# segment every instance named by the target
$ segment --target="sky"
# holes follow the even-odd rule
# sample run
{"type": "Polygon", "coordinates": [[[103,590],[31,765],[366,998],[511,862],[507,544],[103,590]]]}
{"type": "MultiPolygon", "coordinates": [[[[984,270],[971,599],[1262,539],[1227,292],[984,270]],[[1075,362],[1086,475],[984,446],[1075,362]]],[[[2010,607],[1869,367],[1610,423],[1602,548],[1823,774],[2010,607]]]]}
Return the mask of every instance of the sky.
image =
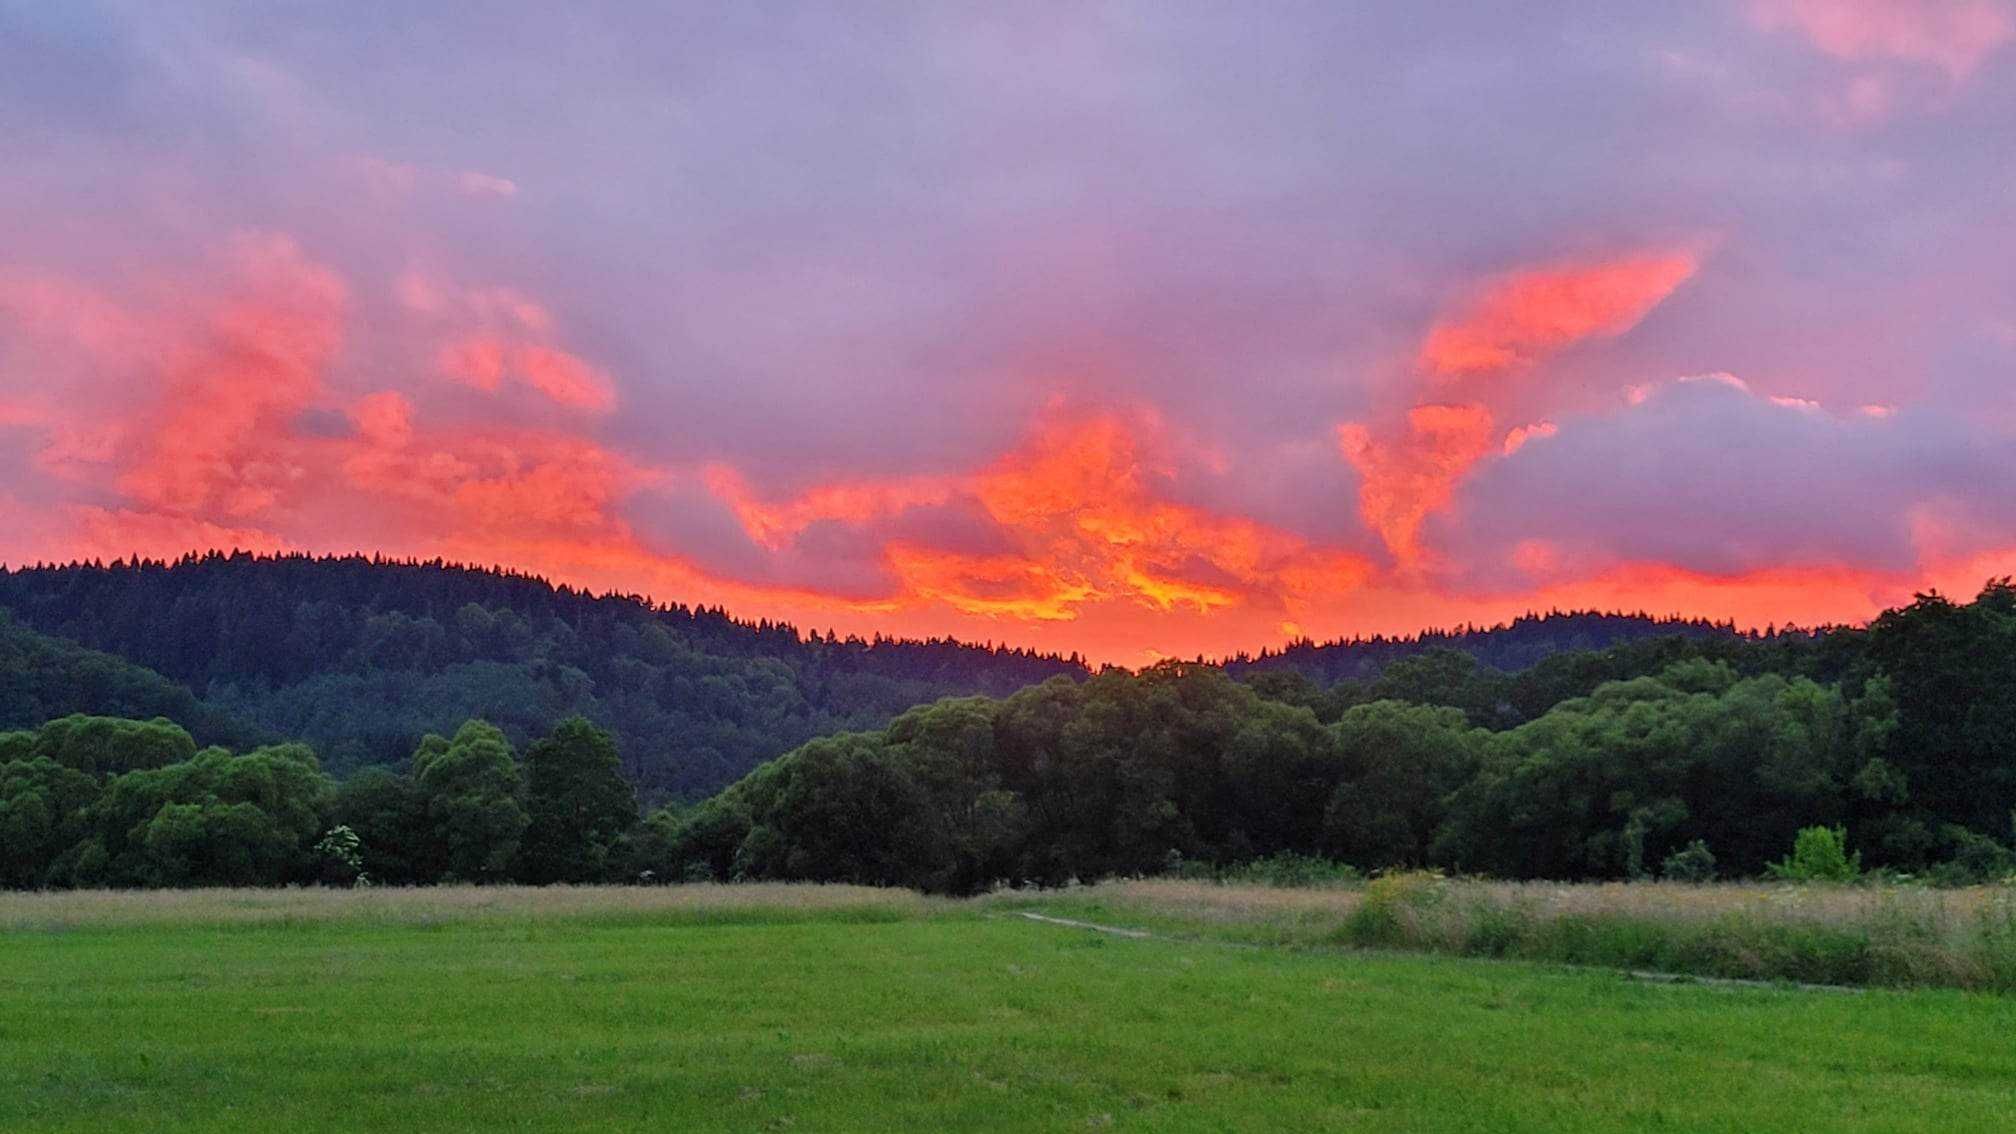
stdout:
{"type": "Polygon", "coordinates": [[[1340,636],[1486,623],[1546,608],[1645,609],[1764,625],[1859,620],[1930,587],[1965,597],[2016,559],[2016,0],[1704,0],[1700,3],[827,3],[160,4],[0,0],[0,563],[231,549],[436,556],[846,633],[947,634],[1135,664],[1340,636]]]}

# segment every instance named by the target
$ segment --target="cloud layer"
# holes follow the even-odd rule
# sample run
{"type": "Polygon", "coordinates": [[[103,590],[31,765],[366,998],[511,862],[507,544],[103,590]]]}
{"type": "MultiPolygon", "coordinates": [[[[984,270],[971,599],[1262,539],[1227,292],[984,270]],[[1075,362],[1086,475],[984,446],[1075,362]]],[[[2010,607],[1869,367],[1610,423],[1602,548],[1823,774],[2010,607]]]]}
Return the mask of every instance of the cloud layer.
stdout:
{"type": "Polygon", "coordinates": [[[0,126],[13,154],[0,185],[0,561],[173,554],[209,546],[444,555],[823,627],[1014,641],[1124,662],[1500,617],[1547,605],[1616,605],[1769,621],[1859,618],[1928,584],[1963,589],[2016,567],[2016,331],[2016,154],[1979,141],[2016,131],[2016,6],[2001,0],[1743,0],[1649,11],[1576,3],[1421,12],[1308,4],[1255,14],[1190,4],[897,12],[813,5],[665,13],[645,4],[261,13],[251,7],[0,4],[0,126]]]}

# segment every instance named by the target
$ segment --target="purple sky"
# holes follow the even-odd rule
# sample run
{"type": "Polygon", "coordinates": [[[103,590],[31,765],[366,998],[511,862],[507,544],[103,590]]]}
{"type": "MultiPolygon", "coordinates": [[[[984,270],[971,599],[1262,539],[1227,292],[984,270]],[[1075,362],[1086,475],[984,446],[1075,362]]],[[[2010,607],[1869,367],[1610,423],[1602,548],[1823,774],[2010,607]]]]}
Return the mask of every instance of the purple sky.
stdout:
{"type": "Polygon", "coordinates": [[[2016,558],[2016,2],[1803,0],[1685,4],[779,4],[181,4],[0,1],[0,465],[0,558],[9,562],[234,546],[451,556],[816,625],[1010,640],[1123,661],[1502,616],[1549,604],[1646,607],[1760,622],[1859,618],[1928,584],[1968,590],[2016,558]]]}

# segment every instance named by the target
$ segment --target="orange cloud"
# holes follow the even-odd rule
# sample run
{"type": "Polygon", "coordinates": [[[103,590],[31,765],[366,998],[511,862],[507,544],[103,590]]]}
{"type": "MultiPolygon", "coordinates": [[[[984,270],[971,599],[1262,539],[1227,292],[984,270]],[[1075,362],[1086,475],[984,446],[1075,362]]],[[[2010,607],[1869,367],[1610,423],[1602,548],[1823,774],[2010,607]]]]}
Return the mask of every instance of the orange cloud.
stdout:
{"type": "Polygon", "coordinates": [[[1424,372],[1443,378],[1490,375],[1521,368],[1591,337],[1614,337],[1630,329],[1699,269],[1698,256],[1684,252],[1644,254],[1611,261],[1559,264],[1517,272],[1494,281],[1464,313],[1436,323],[1420,349],[1417,364],[1424,372]]]}
{"type": "Polygon", "coordinates": [[[492,338],[476,336],[454,342],[443,348],[438,359],[438,369],[449,378],[485,392],[495,392],[501,387],[506,371],[507,344],[492,338]]]}
{"type": "Polygon", "coordinates": [[[957,486],[954,478],[920,478],[818,485],[786,501],[763,501],[738,470],[723,463],[710,463],[702,469],[702,482],[718,498],[728,505],[751,538],[760,545],[775,550],[815,523],[832,519],[856,524],[895,515],[909,508],[941,503],[950,498],[957,486]]]}
{"type": "Polygon", "coordinates": [[[411,404],[398,393],[382,392],[362,400],[353,411],[355,436],[333,443],[348,485],[387,506],[406,508],[406,527],[452,531],[460,535],[505,531],[609,537],[625,534],[613,515],[617,500],[651,480],[654,475],[587,439],[561,433],[524,430],[422,429],[415,425],[411,404]]]}
{"type": "Polygon", "coordinates": [[[431,321],[465,328],[442,347],[436,357],[436,371],[451,380],[486,392],[497,392],[510,377],[562,406],[597,413],[608,413],[617,403],[614,379],[581,357],[552,344],[554,320],[545,307],[509,288],[459,289],[411,271],[402,275],[395,290],[404,308],[431,321]]]}
{"type": "Polygon", "coordinates": [[[286,448],[293,418],[322,393],[322,371],[338,346],[347,288],[336,275],[306,259],[291,239],[279,236],[241,237],[231,255],[243,281],[243,297],[227,303],[170,363],[162,380],[157,409],[144,430],[135,431],[136,446],[117,484],[122,493],[154,510],[186,516],[217,515],[241,520],[260,515],[309,470],[286,448]]]}
{"type": "Polygon", "coordinates": [[[562,406],[598,413],[612,411],[616,402],[614,381],[605,373],[565,350],[539,345],[517,344],[492,336],[478,335],[458,340],[441,349],[436,368],[452,380],[486,392],[498,392],[507,376],[513,377],[562,406]]]}
{"type": "Polygon", "coordinates": [[[1493,448],[1494,420],[1489,410],[1478,404],[1446,405],[1419,405],[1407,413],[1403,430],[1393,437],[1379,437],[1362,425],[1350,422],[1338,428],[1339,449],[1361,475],[1360,513],[1402,564],[1413,564],[1423,557],[1418,533],[1427,516],[1446,507],[1463,475],[1493,448]]]}
{"type": "MultiPolygon", "coordinates": [[[[583,587],[630,589],[670,601],[728,605],[735,613],[853,631],[996,637],[1123,662],[1256,648],[1296,634],[1407,632],[1429,625],[1509,617],[1536,606],[1626,606],[1781,622],[1863,617],[1930,579],[1960,589],[2008,567],[2009,557],[1941,558],[1977,544],[1944,534],[1951,517],[1918,516],[1920,572],[1891,574],[1809,564],[1721,577],[1649,563],[1577,564],[1572,549],[1528,539],[1510,554],[1542,587],[1513,593],[1454,594],[1422,542],[1423,527],[1471,468],[1547,433],[1544,419],[1502,433],[1494,403],[1418,404],[1384,428],[1344,425],[1336,441],[1362,480],[1359,511],[1392,551],[1398,570],[1249,517],[1184,501],[1185,473],[1236,466],[1239,453],[1198,450],[1145,414],[1093,409],[1040,417],[1020,444],[971,468],[928,475],[843,479],[771,499],[728,465],[658,468],[597,440],[590,420],[573,413],[495,413],[487,399],[448,399],[427,385],[356,394],[344,369],[350,286],[283,237],[250,237],[235,243],[224,282],[178,281],[187,305],[138,316],[98,295],[42,280],[0,288],[0,311],[12,343],[32,343],[34,370],[0,356],[0,421],[49,482],[0,487],[9,555],[168,556],[203,548],[380,552],[512,565],[583,587]],[[721,498],[758,548],[821,566],[823,554],[857,556],[867,583],[846,592],[824,572],[787,586],[700,568],[687,547],[651,547],[628,524],[639,493],[693,477],[721,498]],[[80,384],[45,388],[32,382],[56,366],[80,384]]],[[[605,375],[555,344],[553,318],[535,300],[507,289],[460,289],[411,276],[395,292],[404,315],[422,328],[410,366],[386,369],[425,381],[430,362],[456,380],[497,390],[518,382],[559,406],[606,407],[614,401],[605,375]]]]}
{"type": "MultiPolygon", "coordinates": [[[[1821,52],[1836,59],[1860,62],[1880,61],[1932,66],[1956,84],[1965,80],[2016,35],[2016,17],[2009,5],[1998,0],[1756,0],[1751,6],[1752,19],[1766,31],[1795,31],[1821,52]]],[[[1864,94],[1860,99],[1866,104],[1875,94],[1864,94]]],[[[1881,106],[1865,107],[1880,112],[1881,106]]]]}
{"type": "Polygon", "coordinates": [[[131,509],[87,506],[73,509],[69,516],[72,525],[64,555],[77,558],[109,560],[128,557],[172,558],[190,550],[223,549],[267,553],[296,550],[286,538],[257,527],[218,524],[199,518],[131,509]]]}
{"type": "Polygon", "coordinates": [[[578,357],[563,350],[539,345],[521,346],[516,353],[517,368],[528,384],[560,405],[596,412],[607,412],[615,406],[614,384],[607,375],[578,357]]]}
{"type": "Polygon", "coordinates": [[[1014,551],[982,554],[939,548],[917,539],[894,540],[882,553],[896,584],[895,595],[876,602],[883,608],[937,602],[962,613],[1050,621],[1075,619],[1092,605],[1125,604],[1163,612],[1294,607],[1326,588],[1348,588],[1370,573],[1361,556],[1319,547],[1280,529],[1167,500],[1159,488],[1170,468],[1145,430],[1114,414],[1047,420],[1022,445],[973,474],[839,483],[819,486],[785,501],[759,501],[735,470],[716,465],[705,471],[706,484],[732,508],[753,540],[775,550],[816,522],[866,523],[916,508],[963,500],[978,506],[1014,551]]]}
{"type": "Polygon", "coordinates": [[[1557,426],[1548,420],[1516,427],[1507,432],[1501,447],[1503,454],[1509,456],[1525,446],[1529,441],[1554,436],[1558,431],[1557,426]]]}

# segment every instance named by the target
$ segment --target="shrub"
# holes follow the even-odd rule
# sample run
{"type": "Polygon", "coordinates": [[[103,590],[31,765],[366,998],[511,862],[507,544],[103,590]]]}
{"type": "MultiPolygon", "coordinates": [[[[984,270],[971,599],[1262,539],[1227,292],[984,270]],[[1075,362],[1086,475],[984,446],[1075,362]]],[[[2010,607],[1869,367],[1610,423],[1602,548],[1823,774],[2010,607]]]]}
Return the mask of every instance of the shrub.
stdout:
{"type": "Polygon", "coordinates": [[[1363,875],[1351,865],[1320,857],[1287,852],[1258,859],[1224,870],[1222,881],[1288,888],[1318,888],[1351,886],[1363,881],[1363,875]]]}
{"type": "Polygon", "coordinates": [[[1661,876],[1668,881],[1698,883],[1713,881],[1716,876],[1716,859],[1703,840],[1697,838],[1680,851],[1666,857],[1661,866],[1661,876]]]}
{"type": "Polygon", "coordinates": [[[1361,901],[1344,926],[1343,935],[1353,943],[1387,945],[1420,944],[1421,915],[1438,905],[1447,892],[1447,882],[1438,871],[1403,871],[1383,874],[1366,885],[1361,901]]]}
{"type": "Polygon", "coordinates": [[[1766,867],[1771,876],[1784,881],[1848,883],[1857,879],[1861,872],[1861,856],[1859,851],[1851,855],[1847,853],[1847,840],[1845,828],[1817,826],[1800,829],[1796,837],[1793,852],[1789,857],[1766,867]]]}
{"type": "Polygon", "coordinates": [[[1934,884],[1960,886],[1999,881],[2016,872],[2016,855],[1998,841],[1963,827],[1950,824],[1941,829],[1942,838],[1948,848],[1948,860],[1932,867],[1927,873],[1934,884]]]}
{"type": "Polygon", "coordinates": [[[314,853],[321,859],[324,879],[362,887],[371,886],[371,880],[364,868],[361,838],[348,825],[338,825],[327,832],[314,848],[314,853]]]}

